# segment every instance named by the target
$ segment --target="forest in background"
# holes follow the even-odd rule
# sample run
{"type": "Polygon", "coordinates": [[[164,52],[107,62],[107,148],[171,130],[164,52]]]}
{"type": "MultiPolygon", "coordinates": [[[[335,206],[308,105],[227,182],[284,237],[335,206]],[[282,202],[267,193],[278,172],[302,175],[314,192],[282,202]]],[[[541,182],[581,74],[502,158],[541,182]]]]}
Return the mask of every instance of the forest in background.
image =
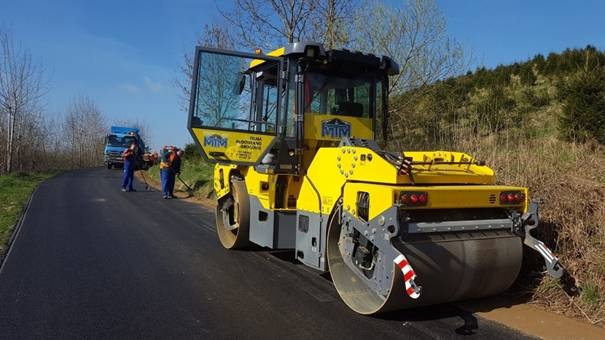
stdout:
{"type": "Polygon", "coordinates": [[[104,116],[92,98],[84,95],[76,95],[62,114],[58,116],[50,115],[45,106],[50,87],[44,67],[28,51],[15,41],[11,32],[0,27],[0,141],[0,174],[37,172],[50,170],[79,168],[102,165],[104,136],[107,130],[104,116]]]}

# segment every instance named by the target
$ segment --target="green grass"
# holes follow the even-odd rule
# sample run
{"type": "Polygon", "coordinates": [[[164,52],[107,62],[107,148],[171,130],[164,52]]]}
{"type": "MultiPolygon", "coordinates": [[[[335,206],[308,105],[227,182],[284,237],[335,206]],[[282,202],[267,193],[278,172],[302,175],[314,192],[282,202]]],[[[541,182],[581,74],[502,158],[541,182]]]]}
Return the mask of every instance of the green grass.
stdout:
{"type": "MultiPolygon", "coordinates": [[[[180,176],[185,183],[194,189],[195,196],[200,197],[206,197],[212,192],[213,165],[205,162],[198,156],[193,155],[189,157],[185,156],[182,161],[181,175],[180,176]]],[[[160,179],[159,172],[159,165],[156,165],[149,170],[146,174],[155,181],[159,183],[160,179]]],[[[186,191],[186,188],[177,178],[175,186],[175,191],[186,191]]]]}
{"type": "Polygon", "coordinates": [[[590,281],[585,283],[582,287],[581,300],[582,298],[583,302],[593,307],[595,307],[599,305],[600,301],[600,297],[597,285],[590,281]]]}
{"type": "Polygon", "coordinates": [[[19,217],[26,202],[33,190],[39,183],[55,174],[52,173],[43,173],[29,174],[22,173],[10,175],[0,176],[0,254],[4,254],[6,248],[14,227],[19,217]]]}

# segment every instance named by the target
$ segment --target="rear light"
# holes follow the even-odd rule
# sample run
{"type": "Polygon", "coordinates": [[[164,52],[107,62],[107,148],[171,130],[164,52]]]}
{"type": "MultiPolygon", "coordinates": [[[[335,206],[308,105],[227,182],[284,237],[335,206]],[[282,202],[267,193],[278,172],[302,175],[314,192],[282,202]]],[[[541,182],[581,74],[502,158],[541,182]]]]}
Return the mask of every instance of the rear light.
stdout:
{"type": "Polygon", "coordinates": [[[424,192],[407,192],[401,191],[399,197],[399,203],[406,206],[425,206],[428,201],[428,193],[424,192]]]}
{"type": "Polygon", "coordinates": [[[500,204],[519,204],[524,202],[525,200],[525,194],[519,191],[509,191],[505,192],[501,192],[499,198],[500,196],[500,204]]]}

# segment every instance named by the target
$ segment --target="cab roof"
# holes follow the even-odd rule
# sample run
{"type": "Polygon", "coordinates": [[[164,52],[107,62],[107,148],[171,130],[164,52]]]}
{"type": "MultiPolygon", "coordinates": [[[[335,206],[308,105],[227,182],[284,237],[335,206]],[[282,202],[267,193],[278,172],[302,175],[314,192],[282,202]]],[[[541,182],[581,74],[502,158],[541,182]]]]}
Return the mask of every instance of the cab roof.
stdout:
{"type": "MultiPolygon", "coordinates": [[[[345,49],[336,50],[336,49],[325,51],[322,44],[311,42],[295,42],[274,50],[266,54],[267,56],[276,57],[291,55],[299,55],[305,57],[308,51],[313,49],[311,58],[320,60],[323,59],[329,62],[336,62],[358,64],[362,64],[375,67],[378,69],[386,70],[389,75],[399,74],[399,65],[388,56],[377,57],[375,54],[367,54],[357,51],[352,51],[345,49]]],[[[265,60],[255,59],[250,62],[251,69],[265,63],[265,60]]]]}

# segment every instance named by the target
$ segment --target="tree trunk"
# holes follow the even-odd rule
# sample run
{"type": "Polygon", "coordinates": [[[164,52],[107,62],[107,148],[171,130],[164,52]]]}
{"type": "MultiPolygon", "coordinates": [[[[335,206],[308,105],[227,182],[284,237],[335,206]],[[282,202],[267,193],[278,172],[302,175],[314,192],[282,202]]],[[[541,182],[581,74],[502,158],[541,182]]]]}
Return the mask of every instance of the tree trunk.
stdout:
{"type": "Polygon", "coordinates": [[[11,112],[9,107],[8,118],[9,116],[8,137],[8,142],[6,156],[6,172],[10,174],[12,172],[13,152],[14,133],[15,125],[15,119],[14,114],[11,112]]]}

